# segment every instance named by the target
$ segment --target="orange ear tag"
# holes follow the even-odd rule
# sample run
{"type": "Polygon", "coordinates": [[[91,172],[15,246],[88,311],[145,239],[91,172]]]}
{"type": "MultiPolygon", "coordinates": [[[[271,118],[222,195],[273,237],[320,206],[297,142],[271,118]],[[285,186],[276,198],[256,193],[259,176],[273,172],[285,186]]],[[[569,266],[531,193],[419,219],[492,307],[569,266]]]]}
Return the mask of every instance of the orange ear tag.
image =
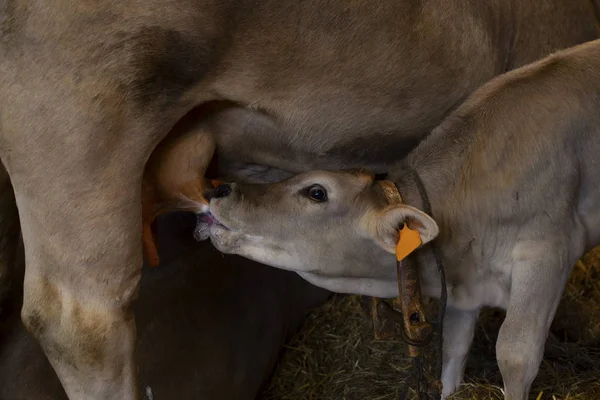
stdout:
{"type": "Polygon", "coordinates": [[[422,244],[422,240],[418,231],[410,229],[405,223],[404,227],[400,230],[398,243],[396,247],[396,256],[398,261],[402,260],[415,250],[422,244]]]}

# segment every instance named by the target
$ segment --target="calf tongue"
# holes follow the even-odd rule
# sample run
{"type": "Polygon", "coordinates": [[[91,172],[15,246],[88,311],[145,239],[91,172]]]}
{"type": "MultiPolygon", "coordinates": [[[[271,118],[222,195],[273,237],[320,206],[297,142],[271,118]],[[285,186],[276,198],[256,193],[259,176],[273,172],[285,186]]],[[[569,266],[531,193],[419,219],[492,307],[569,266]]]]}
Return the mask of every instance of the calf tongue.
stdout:
{"type": "Polygon", "coordinates": [[[197,223],[193,233],[194,237],[197,241],[203,241],[208,239],[210,235],[210,227],[218,222],[209,213],[202,213],[197,215],[197,223]]]}

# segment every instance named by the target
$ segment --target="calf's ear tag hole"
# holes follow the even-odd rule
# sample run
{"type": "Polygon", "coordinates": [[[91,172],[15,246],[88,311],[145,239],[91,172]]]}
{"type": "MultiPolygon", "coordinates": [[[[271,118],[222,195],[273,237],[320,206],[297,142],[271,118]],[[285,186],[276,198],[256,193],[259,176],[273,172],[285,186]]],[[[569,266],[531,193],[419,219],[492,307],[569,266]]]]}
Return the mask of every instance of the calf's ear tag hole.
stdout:
{"type": "Polygon", "coordinates": [[[400,227],[399,235],[399,239],[396,248],[396,257],[398,261],[402,260],[415,250],[422,244],[422,240],[419,232],[408,227],[408,225],[403,223],[400,227]]]}

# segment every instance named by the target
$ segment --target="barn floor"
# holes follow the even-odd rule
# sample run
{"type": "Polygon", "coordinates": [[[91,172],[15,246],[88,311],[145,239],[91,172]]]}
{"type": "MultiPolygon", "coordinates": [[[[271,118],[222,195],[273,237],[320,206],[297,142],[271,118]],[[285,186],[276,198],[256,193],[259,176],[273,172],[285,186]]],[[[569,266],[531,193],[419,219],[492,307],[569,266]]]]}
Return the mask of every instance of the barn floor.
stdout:
{"type": "MultiPolygon", "coordinates": [[[[303,328],[288,345],[272,378],[259,400],[396,400],[412,382],[410,363],[403,343],[395,341],[379,342],[373,340],[370,320],[363,314],[360,296],[334,296],[331,300],[310,315],[303,328]]],[[[600,247],[585,256],[574,268],[560,305],[546,346],[545,357],[531,392],[531,399],[593,400],[600,399],[600,247]]],[[[495,341],[504,313],[494,310],[485,310],[481,315],[466,369],[466,381],[452,399],[502,399],[502,381],[495,359],[495,341]]],[[[405,398],[415,398],[412,389],[405,398]]]]}

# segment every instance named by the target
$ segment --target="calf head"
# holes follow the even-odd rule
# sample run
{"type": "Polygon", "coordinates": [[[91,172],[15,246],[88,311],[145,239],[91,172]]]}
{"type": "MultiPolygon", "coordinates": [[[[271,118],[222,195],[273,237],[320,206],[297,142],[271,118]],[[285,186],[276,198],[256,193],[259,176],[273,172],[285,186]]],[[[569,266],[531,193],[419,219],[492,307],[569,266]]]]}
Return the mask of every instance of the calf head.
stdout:
{"type": "Polygon", "coordinates": [[[304,274],[316,274],[323,278],[366,279],[381,281],[395,280],[395,259],[392,255],[398,240],[399,226],[404,223],[419,231],[424,245],[438,234],[438,226],[431,217],[416,208],[400,203],[390,204],[385,192],[370,174],[351,171],[339,171],[333,172],[317,171],[298,175],[280,182],[267,184],[243,184],[235,183],[218,187],[210,200],[210,214],[203,217],[213,243],[222,252],[240,255],[274,267],[291,270],[304,274]]]}

